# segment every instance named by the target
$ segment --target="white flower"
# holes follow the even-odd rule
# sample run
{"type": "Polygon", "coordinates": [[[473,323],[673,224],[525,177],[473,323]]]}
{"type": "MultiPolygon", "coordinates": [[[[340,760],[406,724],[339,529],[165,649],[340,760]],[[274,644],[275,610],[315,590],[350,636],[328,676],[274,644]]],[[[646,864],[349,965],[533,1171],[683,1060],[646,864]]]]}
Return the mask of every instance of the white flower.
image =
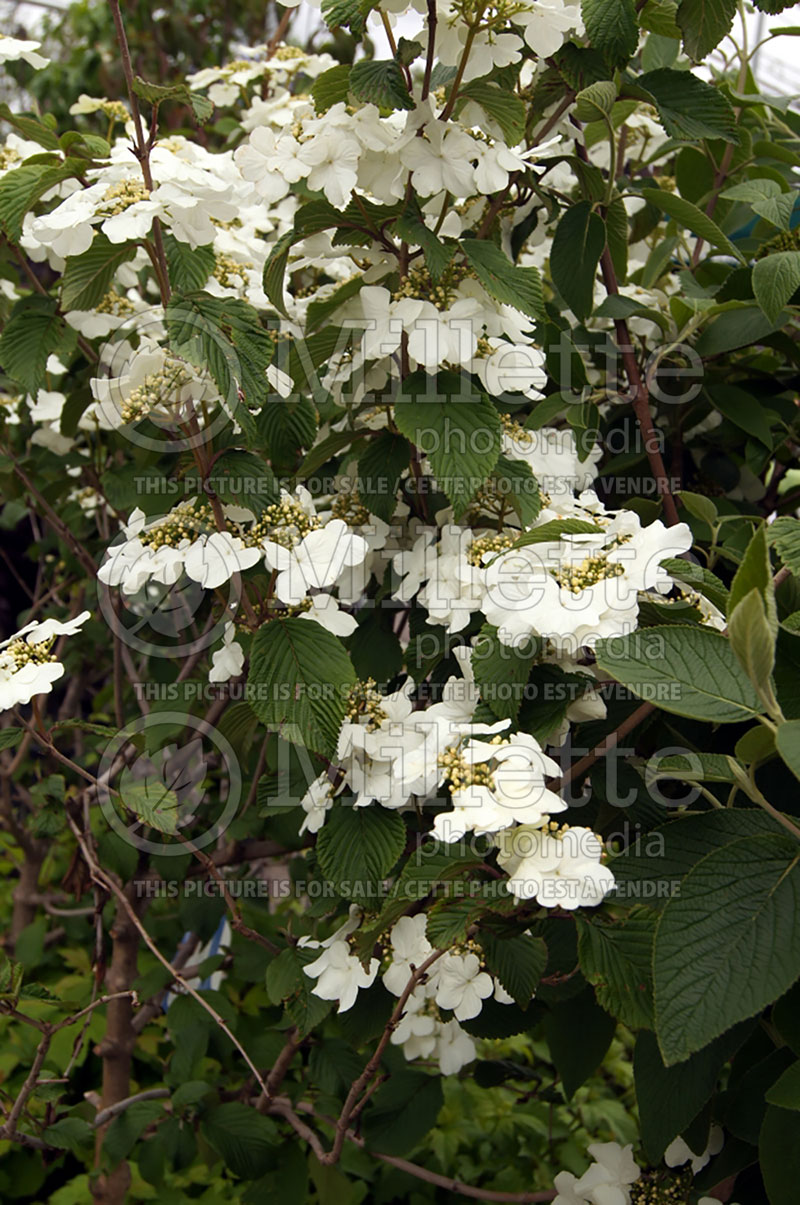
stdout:
{"type": "Polygon", "coordinates": [[[546,58],[556,53],[564,43],[565,35],[572,30],[581,31],[583,27],[581,21],[579,9],[564,3],[560,0],[535,0],[527,11],[515,13],[513,20],[515,24],[523,28],[525,40],[532,50],[541,58],[546,58]]]}
{"type": "Polygon", "coordinates": [[[365,970],[360,960],[352,954],[346,940],[340,939],[331,943],[316,960],[303,968],[305,975],[318,980],[311,993],[325,1000],[339,1000],[339,1013],[349,1010],[355,1002],[359,989],[370,987],[376,978],[380,963],[375,957],[370,960],[369,970],[365,970]]]}
{"type": "Polygon", "coordinates": [[[589,1144],[588,1151],[595,1161],[574,1185],[575,1192],[589,1200],[594,1205],[628,1205],[630,1198],[627,1188],[640,1178],[641,1170],[632,1157],[632,1145],[622,1146],[615,1142],[589,1144]]]}
{"type": "Polygon", "coordinates": [[[682,1138],[678,1137],[673,1140],[666,1149],[664,1155],[664,1162],[670,1167],[678,1167],[690,1161],[693,1176],[697,1175],[707,1164],[711,1158],[722,1150],[724,1143],[724,1133],[720,1126],[713,1125],[710,1131],[708,1145],[702,1152],[696,1154],[682,1138]]]}
{"type": "Polygon", "coordinates": [[[17,39],[9,36],[0,36],[0,66],[7,62],[23,60],[36,69],[40,69],[48,65],[50,60],[36,52],[42,43],[37,41],[17,39]]]}
{"type": "Polygon", "coordinates": [[[558,833],[528,825],[522,825],[514,829],[506,829],[497,835],[498,862],[509,875],[508,887],[517,899],[535,899],[543,907],[560,907],[569,911],[581,906],[597,906],[616,883],[611,871],[600,863],[603,848],[599,839],[590,829],[578,826],[562,828],[558,833]]]}
{"type": "Polygon", "coordinates": [[[337,637],[347,637],[355,631],[358,625],[357,620],[347,612],[340,609],[338,601],[330,595],[318,594],[311,597],[309,608],[301,613],[298,618],[312,620],[337,637]]]}
{"type": "Polygon", "coordinates": [[[438,1033],[442,1025],[430,1011],[430,1002],[423,988],[416,988],[407,999],[402,1018],[389,1039],[393,1045],[402,1045],[405,1059],[426,1058],[432,1054],[437,1047],[438,1033]]]}
{"type": "Polygon", "coordinates": [[[559,775],[559,764],[544,754],[538,742],[528,734],[518,733],[502,743],[500,736],[490,742],[474,740],[452,754],[457,759],[456,784],[472,777],[475,767],[480,767],[474,781],[454,786],[452,793],[453,811],[437,815],[433,828],[435,835],[448,842],[460,839],[468,830],[484,835],[506,828],[513,823],[541,824],[552,814],[566,810],[568,804],[556,794],[546,788],[545,779],[559,775]]]}
{"type": "Polygon", "coordinates": [[[471,161],[476,155],[476,142],[461,129],[433,120],[428,122],[425,128],[425,136],[411,138],[398,152],[403,165],[412,170],[412,183],[418,195],[427,196],[447,191],[459,199],[471,196],[475,190],[475,170],[471,161]]]}
{"type": "Polygon", "coordinates": [[[210,683],[222,683],[237,677],[242,673],[244,662],[244,653],[242,648],[235,640],[235,625],[231,621],[225,625],[222,648],[215,651],[212,655],[212,667],[209,672],[208,679],[210,683]]]}
{"type": "Polygon", "coordinates": [[[481,1012],[483,1000],[492,995],[494,990],[494,984],[490,975],[480,969],[480,961],[474,953],[463,955],[447,954],[440,960],[435,999],[440,1007],[453,1010],[457,1020],[468,1020],[477,1016],[481,1012]]]}
{"type": "Polygon", "coordinates": [[[361,148],[356,140],[340,130],[324,130],[309,141],[302,144],[299,157],[311,168],[307,180],[309,189],[322,191],[329,203],[338,209],[344,209],[350,199],[357,182],[357,171],[361,148]]]}
{"type": "Polygon", "coordinates": [[[441,1025],[438,1036],[437,1045],[437,1054],[441,1074],[446,1076],[456,1074],[476,1057],[476,1047],[472,1038],[461,1027],[456,1020],[452,1020],[441,1025]]]}
{"type": "Polygon", "coordinates": [[[318,832],[325,822],[327,814],[333,803],[332,785],[326,772],[322,772],[311,784],[300,803],[306,814],[305,818],[299,830],[300,834],[306,831],[313,833],[318,832]]]}
{"type": "Polygon", "coordinates": [[[63,622],[51,619],[42,622],[32,621],[0,645],[0,711],[8,710],[18,705],[29,703],[33,696],[51,692],[53,683],[64,675],[64,666],[54,658],[50,651],[50,643],[58,635],[73,635],[79,632],[91,613],[86,610],[73,619],[63,622]]]}
{"type": "Polygon", "coordinates": [[[184,558],[184,570],[189,578],[200,583],[203,587],[212,589],[221,585],[237,573],[241,573],[255,565],[262,558],[259,548],[246,546],[240,538],[232,535],[228,532],[214,532],[213,534],[200,536],[186,551],[184,558]]]}
{"type": "Polygon", "coordinates": [[[300,603],[311,589],[326,589],[332,586],[346,567],[358,564],[365,559],[368,549],[367,543],[362,537],[352,534],[343,520],[333,519],[324,527],[309,532],[294,549],[288,549],[272,541],[263,541],[267,567],[278,571],[275,587],[276,596],[285,604],[296,605],[300,603]]]}
{"type": "MultiPolygon", "coordinates": [[[[401,917],[391,930],[392,962],[383,975],[384,986],[395,996],[400,996],[407,986],[413,970],[418,969],[432,952],[433,948],[425,935],[427,917],[424,912],[412,917],[401,917]]],[[[432,971],[436,971],[437,964],[433,964],[432,971]]]]}

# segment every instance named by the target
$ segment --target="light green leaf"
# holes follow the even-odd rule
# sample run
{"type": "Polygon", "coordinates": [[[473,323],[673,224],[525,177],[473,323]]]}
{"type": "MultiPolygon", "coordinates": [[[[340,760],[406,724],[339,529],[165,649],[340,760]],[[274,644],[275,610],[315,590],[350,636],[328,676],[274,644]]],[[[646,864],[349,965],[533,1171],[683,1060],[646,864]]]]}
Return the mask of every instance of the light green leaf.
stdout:
{"type": "Polygon", "coordinates": [[[137,782],[127,782],[120,787],[121,802],[145,824],[164,834],[175,835],[178,830],[178,821],[180,817],[180,802],[175,792],[169,789],[161,779],[154,777],[137,782]]]}
{"type": "Polygon", "coordinates": [[[790,720],[779,725],[775,737],[776,748],[782,759],[799,780],[800,778],[800,720],[790,720]]]}
{"type": "Polygon", "coordinates": [[[597,81],[577,94],[576,101],[575,114],[579,121],[588,122],[602,120],[610,116],[617,98],[617,87],[610,81],[597,81]]]}
{"type": "Polygon", "coordinates": [[[753,685],[762,694],[769,690],[769,680],[775,663],[775,634],[771,629],[766,616],[764,603],[758,589],[753,589],[733,608],[728,621],[730,644],[753,685]]]}
{"type": "Polygon", "coordinates": [[[766,1100],[771,1104],[783,1109],[800,1110],[800,1061],[797,1061],[787,1068],[766,1093],[766,1100]]]}
{"type": "Polygon", "coordinates": [[[774,225],[789,231],[796,194],[791,189],[784,190],[776,180],[770,177],[752,179],[727,189],[720,194],[725,199],[739,201],[750,204],[753,211],[774,225]]]}
{"type": "Polygon", "coordinates": [[[752,276],[753,291],[760,307],[771,322],[777,322],[784,307],[800,286],[800,251],[786,251],[773,254],[758,260],[754,266],[752,276]]]}
{"type": "Polygon", "coordinates": [[[687,490],[682,490],[677,494],[681,502],[691,515],[712,526],[716,523],[718,515],[717,507],[711,498],[704,495],[700,495],[687,490]]]}

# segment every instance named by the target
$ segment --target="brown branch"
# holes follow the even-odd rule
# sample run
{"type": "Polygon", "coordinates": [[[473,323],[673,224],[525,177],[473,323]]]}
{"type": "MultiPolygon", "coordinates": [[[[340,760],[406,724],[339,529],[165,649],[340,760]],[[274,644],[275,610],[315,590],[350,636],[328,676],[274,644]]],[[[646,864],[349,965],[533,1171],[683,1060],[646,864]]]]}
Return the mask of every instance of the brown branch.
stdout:
{"type": "Polygon", "coordinates": [[[591,751],[564,772],[560,778],[551,782],[548,788],[558,794],[575,779],[581,777],[601,758],[610,752],[655,709],[653,704],[646,702],[629,715],[622,723],[591,751]]]}
{"type": "Polygon", "coordinates": [[[362,1096],[376,1072],[382,1055],[403,1015],[406,1004],[416,985],[423,980],[429,967],[446,952],[442,949],[436,949],[418,968],[414,969],[386,1025],[375,1050],[359,1077],[353,1082],[346,1098],[336,1125],[336,1130],[332,1148],[319,1160],[324,1164],[329,1165],[337,1162],[341,1154],[351,1119],[356,1118],[368,1099],[367,1095],[362,1096]]]}

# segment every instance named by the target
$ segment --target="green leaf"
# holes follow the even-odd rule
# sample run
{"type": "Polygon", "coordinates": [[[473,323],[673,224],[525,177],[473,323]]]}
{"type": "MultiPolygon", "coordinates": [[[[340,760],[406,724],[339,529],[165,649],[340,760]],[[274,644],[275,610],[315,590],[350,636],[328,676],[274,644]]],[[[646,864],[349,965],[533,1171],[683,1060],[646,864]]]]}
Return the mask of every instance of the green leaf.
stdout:
{"type": "Polygon", "coordinates": [[[508,304],[532,318],[542,318],[544,314],[544,304],[541,279],[535,267],[520,267],[512,263],[498,246],[491,242],[472,238],[461,239],[460,246],[469,264],[475,272],[481,284],[494,299],[504,304],[508,304]]]}
{"type": "Polygon", "coordinates": [[[771,449],[773,444],[769,423],[766,418],[760,401],[745,390],[735,385],[721,383],[710,386],[707,391],[710,398],[716,409],[737,426],[760,441],[766,447],[771,449]]]}
{"type": "MultiPolygon", "coordinates": [[[[617,87],[610,81],[598,81],[578,93],[576,97],[575,114],[579,121],[588,122],[599,121],[610,116],[617,98],[617,87]]],[[[597,0],[591,1],[597,4],[597,0]]]]}
{"type": "Polygon", "coordinates": [[[261,457],[246,451],[233,450],[225,452],[214,461],[207,480],[216,495],[222,502],[248,508],[258,515],[280,499],[280,485],[273,473],[261,457]]]}
{"type": "MultiPolygon", "coordinates": [[[[770,1205],[796,1205],[797,1195],[797,1186],[800,1181],[800,1119],[796,1110],[788,1110],[771,1104],[766,1110],[759,1137],[759,1166],[767,1193],[770,1205]]],[[[762,1],[757,7],[764,6],[762,1]]]]}
{"type": "Polygon", "coordinates": [[[512,547],[516,549],[542,543],[548,543],[567,535],[580,534],[596,534],[602,530],[587,520],[567,518],[550,520],[528,532],[524,532],[516,538],[512,547]]]}
{"type": "Polygon", "coordinates": [[[642,1142],[649,1162],[656,1164],[660,1162],[668,1145],[687,1128],[713,1094],[722,1067],[745,1038],[749,1027],[739,1026],[718,1038],[690,1059],[677,1065],[665,1066],[654,1034],[645,1030],[638,1035],[634,1055],[634,1074],[642,1142]]]}
{"type": "Polygon", "coordinates": [[[616,1023],[596,1002],[592,988],[588,987],[575,997],[560,1001],[547,1015],[544,1022],[545,1032],[551,1055],[561,1078],[565,1095],[569,1100],[578,1088],[594,1073],[604,1058],[614,1034],[616,1023]]]}
{"type": "Polygon", "coordinates": [[[359,807],[338,806],[334,808],[317,838],[316,851],[322,872],[343,896],[350,898],[364,898],[364,889],[381,883],[403,852],[406,839],[406,827],[399,812],[377,806],[359,807]]]}
{"type": "Polygon", "coordinates": [[[47,1144],[58,1149],[69,1150],[78,1158],[85,1157],[87,1149],[94,1140],[94,1131],[87,1121],[77,1116],[69,1116],[61,1119],[46,1128],[42,1137],[47,1144]]]}
{"type": "Polygon", "coordinates": [[[336,29],[347,25],[355,37],[359,38],[364,32],[366,19],[373,7],[371,0],[322,0],[321,11],[323,18],[330,29],[336,29]]]}
{"type": "Polygon", "coordinates": [[[525,103],[510,91],[487,80],[478,79],[461,86],[458,97],[475,101],[500,128],[505,142],[511,147],[517,146],[524,139],[526,114],[525,103]]]}
{"type": "Polygon", "coordinates": [[[256,1179],[270,1166],[278,1145],[278,1133],[276,1123],[241,1101],[232,1101],[215,1107],[202,1118],[201,1127],[203,1136],[220,1156],[225,1164],[235,1175],[248,1180],[256,1179]]]}
{"type": "Polygon", "coordinates": [[[414,100],[410,94],[400,64],[393,59],[385,60],[362,60],[353,65],[350,71],[349,87],[355,98],[366,104],[371,103],[382,109],[397,110],[413,110],[414,100]]]}
{"type": "Polygon", "coordinates": [[[629,226],[627,213],[623,198],[616,197],[606,211],[606,231],[607,243],[619,283],[624,283],[628,274],[628,242],[629,226]]]}
{"type": "Polygon", "coordinates": [[[137,249],[136,243],[113,244],[99,231],[95,235],[91,246],[84,254],[68,258],[62,278],[61,307],[65,310],[88,310],[97,306],[107,294],[119,267],[135,257],[137,249]]]}
{"type": "Polygon", "coordinates": [[[348,100],[351,65],[346,63],[333,67],[319,75],[312,83],[311,92],[318,113],[324,113],[334,105],[348,100]]]}
{"type": "Polygon", "coordinates": [[[713,220],[692,203],[674,193],[669,193],[659,189],[643,188],[641,194],[647,202],[677,221],[710,244],[742,261],[741,254],[713,220]]]}
{"type": "Polygon", "coordinates": [[[14,728],[5,728],[0,730],[0,750],[12,748],[18,744],[24,735],[24,729],[14,728]]]}
{"type": "Polygon", "coordinates": [[[429,457],[437,480],[458,512],[463,510],[495,466],[500,452],[501,426],[499,415],[487,397],[481,393],[464,393],[462,381],[454,373],[441,373],[435,378],[416,372],[403,382],[403,390],[395,405],[395,422],[400,432],[429,457]]]}
{"type": "Polygon", "coordinates": [[[550,256],[550,271],[555,286],[577,318],[584,320],[591,314],[594,301],[594,283],[598,264],[606,243],[605,224],[598,214],[594,213],[589,202],[582,201],[568,209],[561,218],[556,229],[550,256]]]}
{"type": "Polygon", "coordinates": [[[705,329],[695,343],[695,349],[699,355],[705,358],[722,354],[731,350],[756,344],[773,333],[789,319],[788,313],[782,313],[776,321],[769,320],[760,307],[743,305],[734,310],[722,314],[705,329]]]}
{"type": "Polygon", "coordinates": [[[771,545],[775,548],[783,563],[795,574],[800,574],[800,520],[790,516],[779,516],[774,522],[767,527],[767,537],[771,545]]]}
{"type": "Polygon", "coordinates": [[[547,948],[543,939],[525,934],[510,937],[481,933],[478,939],[482,948],[487,969],[494,975],[522,1009],[526,1009],[534,994],[547,963],[547,948]]]}
{"type": "Polygon", "coordinates": [[[771,1104],[784,1109],[795,1110],[800,1110],[800,1061],[797,1061],[787,1068],[783,1073],[768,1090],[766,1094],[766,1100],[771,1104]]]}
{"type": "Polygon", "coordinates": [[[0,118],[10,124],[21,134],[23,138],[35,141],[48,150],[59,150],[59,136],[38,118],[31,114],[17,113],[13,112],[6,103],[1,103],[0,108],[0,118]]]}
{"type": "Polygon", "coordinates": [[[261,324],[257,311],[245,301],[231,298],[217,298],[201,292],[186,297],[174,296],[167,306],[167,327],[171,346],[196,366],[207,369],[218,387],[226,407],[240,425],[248,439],[255,438],[256,424],[248,406],[256,409],[265,402],[270,391],[265,372],[272,359],[274,345],[269,334],[261,324]]]}
{"type": "Polygon", "coordinates": [[[604,58],[612,68],[621,67],[635,54],[638,45],[639,31],[634,0],[582,0],[581,11],[587,36],[594,47],[602,53],[604,58]]]}
{"type": "Polygon", "coordinates": [[[194,292],[202,289],[208,281],[214,270],[216,262],[213,245],[199,246],[193,250],[188,244],[177,239],[173,235],[165,234],[163,240],[166,254],[170,283],[173,289],[179,292],[194,292]]]}
{"type": "Polygon", "coordinates": [[[581,969],[586,979],[594,985],[598,1004],[630,1028],[653,1027],[652,952],[656,915],[643,909],[633,911],[628,916],[610,924],[599,916],[591,919],[580,917],[578,923],[578,949],[581,969]]]}
{"type": "Polygon", "coordinates": [[[681,0],[677,12],[677,22],[682,32],[685,51],[696,63],[705,58],[731,30],[736,11],[736,0],[681,0]]]}
{"type": "Polygon", "coordinates": [[[778,753],[795,776],[800,779],[800,720],[790,720],[779,725],[775,737],[775,742],[778,753]]]}
{"type": "Polygon", "coordinates": [[[120,1115],[113,1120],[103,1140],[103,1153],[114,1167],[129,1155],[136,1143],[149,1125],[162,1119],[164,1115],[163,1106],[160,1101],[135,1101],[120,1115]]]}
{"type": "Polygon", "coordinates": [[[768,549],[767,526],[761,523],[749,542],[731,585],[728,606],[728,615],[731,616],[736,607],[749,595],[752,590],[756,590],[764,603],[773,633],[777,635],[777,617],[775,613],[772,573],[768,549]]]}
{"type": "Polygon", "coordinates": [[[700,495],[687,490],[680,490],[677,495],[682,503],[692,516],[712,526],[717,522],[718,512],[716,505],[712,499],[704,495],[700,495]]]}
{"type": "Polygon", "coordinates": [[[775,226],[788,231],[790,228],[796,193],[790,190],[784,190],[776,180],[769,177],[750,179],[725,190],[720,194],[723,199],[739,201],[750,204],[753,211],[775,226]]]}
{"type": "Polygon", "coordinates": [[[783,251],[758,259],[753,268],[752,281],[755,297],[764,313],[771,322],[778,322],[784,306],[800,286],[800,251],[783,251]]]}
{"type": "Polygon", "coordinates": [[[704,567],[682,558],[665,558],[661,563],[668,573],[679,582],[689,586],[695,591],[703,595],[724,613],[726,613],[729,593],[723,582],[713,573],[704,567]]]}
{"type": "Polygon", "coordinates": [[[418,209],[410,207],[395,221],[395,232],[405,241],[422,249],[428,269],[434,282],[438,281],[453,259],[457,244],[453,242],[444,243],[426,226],[418,209]]]}
{"type": "Polygon", "coordinates": [[[728,621],[728,628],[730,643],[739,661],[753,684],[760,693],[768,691],[770,678],[775,662],[775,634],[768,622],[763,601],[757,589],[752,589],[746,597],[733,608],[728,621]]]}
{"type": "Polygon", "coordinates": [[[722,92],[687,71],[663,67],[638,77],[637,85],[646,90],[653,96],[662,125],[669,136],[680,140],[697,141],[708,138],[719,138],[736,144],[738,140],[734,110],[722,92]]]}
{"type": "Polygon", "coordinates": [[[59,160],[49,155],[49,163],[26,163],[19,167],[6,172],[0,181],[0,226],[12,242],[17,242],[21,235],[23,218],[43,195],[63,180],[82,174],[86,169],[86,161],[78,159],[59,160]]]}
{"type": "Polygon", "coordinates": [[[411,446],[402,435],[386,430],[369,440],[358,462],[358,493],[362,502],[370,512],[387,522],[392,519],[397,505],[397,494],[402,472],[410,466],[411,446]]]}
{"type": "Polygon", "coordinates": [[[476,683],[479,688],[482,700],[487,703],[497,717],[501,719],[516,719],[525,694],[525,689],[532,666],[539,650],[537,645],[532,639],[526,648],[502,645],[497,638],[497,629],[489,624],[484,624],[474,646],[472,665],[476,683]]]}
{"type": "Polygon", "coordinates": [[[278,312],[286,316],[287,312],[284,299],[284,279],[292,246],[303,236],[291,230],[276,240],[264,265],[262,283],[264,292],[269,300],[278,312]]]}
{"type": "Polygon", "coordinates": [[[666,1065],[684,1060],[739,1021],[756,1014],[788,989],[800,973],[800,930],[795,922],[800,902],[800,856],[796,842],[778,832],[735,840],[703,857],[682,881],[680,894],[668,900],[656,932],[653,960],[657,1035],[666,1065]]]}
{"type": "Polygon", "coordinates": [[[176,793],[167,788],[161,779],[155,777],[145,779],[140,782],[127,782],[119,788],[122,803],[144,823],[164,834],[175,835],[178,830],[178,822],[180,814],[180,803],[176,793]]]}
{"type": "Polygon", "coordinates": [[[347,694],[355,679],[355,673],[347,653],[339,640],[314,621],[292,617],[271,621],[257,631],[252,643],[248,687],[252,694],[251,706],[261,721],[271,727],[283,729],[282,735],[287,739],[329,756],[333,754],[345,712],[347,694]]]}
{"type": "Polygon", "coordinates": [[[529,465],[524,461],[513,459],[501,454],[489,480],[489,487],[495,495],[504,500],[506,505],[515,511],[522,525],[526,526],[534,522],[542,509],[542,498],[538,484],[529,465]]]}
{"type": "Polygon", "coordinates": [[[640,697],[671,713],[714,723],[737,723],[762,714],[763,707],[753,687],[743,672],[729,643],[723,636],[705,627],[676,625],[643,629],[626,636],[599,641],[597,645],[597,666],[640,697]]]}
{"type": "Polygon", "coordinates": [[[401,1069],[392,1074],[390,1079],[377,1090],[370,1106],[363,1116],[363,1134],[367,1149],[391,1155],[402,1155],[414,1148],[434,1126],[443,1103],[442,1081],[440,1076],[432,1076],[419,1071],[401,1069]]]}
{"type": "Polygon", "coordinates": [[[13,306],[0,341],[0,361],[5,372],[20,385],[23,391],[34,396],[45,383],[47,359],[75,336],[59,314],[56,299],[36,294],[22,298],[13,306]]]}
{"type": "Polygon", "coordinates": [[[141,76],[135,76],[133,83],[133,91],[141,98],[145,100],[150,104],[156,106],[168,101],[173,101],[190,107],[197,121],[204,122],[210,118],[214,109],[212,101],[198,91],[191,90],[186,84],[163,85],[153,84],[146,81],[141,76]]]}

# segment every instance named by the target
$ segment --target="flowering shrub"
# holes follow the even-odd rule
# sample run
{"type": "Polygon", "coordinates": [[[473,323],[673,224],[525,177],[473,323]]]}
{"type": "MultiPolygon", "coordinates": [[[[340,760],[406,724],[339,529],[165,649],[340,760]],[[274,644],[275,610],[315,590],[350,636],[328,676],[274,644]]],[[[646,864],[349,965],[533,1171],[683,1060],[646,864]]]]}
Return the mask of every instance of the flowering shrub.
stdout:
{"type": "MultiPolygon", "coordinates": [[[[798,1025],[800,841],[800,555],[796,322],[800,269],[794,172],[800,163],[800,120],[788,105],[757,91],[732,1],[431,0],[410,6],[322,0],[321,21],[349,35],[352,62],[291,46],[291,5],[271,42],[169,85],[135,75],[118,0],[110,0],[128,102],[81,95],[66,131],[45,114],[0,110],[9,129],[0,156],[3,557],[8,573],[8,638],[0,648],[0,767],[8,937],[1,984],[0,1182],[5,1199],[76,1201],[363,1201],[475,1199],[595,1205],[795,1201],[800,1137],[798,1025]],[[720,42],[736,51],[719,69],[701,65],[720,42]]],[[[38,43],[0,37],[0,58],[48,72],[38,43]]]]}

